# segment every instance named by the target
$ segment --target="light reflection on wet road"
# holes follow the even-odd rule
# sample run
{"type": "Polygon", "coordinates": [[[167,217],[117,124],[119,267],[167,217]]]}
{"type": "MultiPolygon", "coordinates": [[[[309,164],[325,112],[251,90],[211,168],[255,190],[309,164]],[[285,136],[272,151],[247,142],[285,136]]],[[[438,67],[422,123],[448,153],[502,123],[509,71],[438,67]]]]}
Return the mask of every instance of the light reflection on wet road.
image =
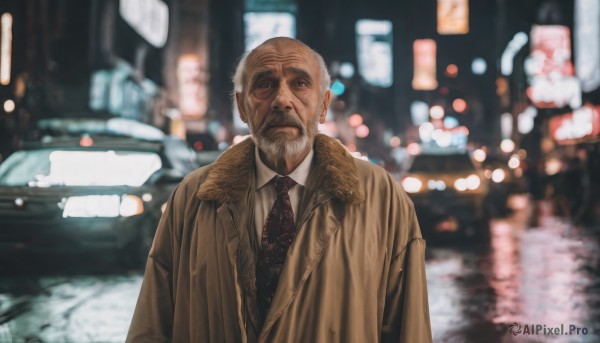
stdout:
{"type": "MultiPolygon", "coordinates": [[[[600,342],[600,230],[584,229],[569,226],[566,221],[551,216],[544,210],[536,228],[527,226],[530,208],[526,206],[508,218],[493,221],[491,227],[492,236],[489,244],[428,244],[427,270],[431,317],[434,340],[438,342],[600,342]],[[587,329],[587,334],[564,336],[526,334],[530,324],[569,329],[569,325],[587,329]],[[508,328],[513,322],[521,325],[520,335],[512,335],[508,328]]],[[[88,267],[74,268],[72,262],[67,271],[52,265],[16,274],[0,268],[0,342],[123,342],[140,286],[142,276],[140,272],[81,272],[88,267]]],[[[518,206],[527,204],[524,197],[512,199],[518,206]]]]}
{"type": "Polygon", "coordinates": [[[591,228],[584,229],[572,227],[564,220],[550,216],[543,208],[538,227],[526,226],[530,208],[525,206],[506,219],[492,221],[490,246],[429,246],[427,269],[433,335],[436,342],[600,342],[600,280],[599,275],[600,259],[598,230],[594,233],[591,228]],[[571,335],[544,334],[543,329],[560,328],[562,323],[563,333],[569,332],[570,325],[581,328],[578,336],[574,330],[571,335]],[[516,335],[510,334],[509,325],[514,323],[521,324],[521,332],[516,335]],[[541,325],[541,331],[537,335],[529,330],[532,325],[541,325]],[[583,335],[583,328],[587,329],[587,334],[583,335]]]}

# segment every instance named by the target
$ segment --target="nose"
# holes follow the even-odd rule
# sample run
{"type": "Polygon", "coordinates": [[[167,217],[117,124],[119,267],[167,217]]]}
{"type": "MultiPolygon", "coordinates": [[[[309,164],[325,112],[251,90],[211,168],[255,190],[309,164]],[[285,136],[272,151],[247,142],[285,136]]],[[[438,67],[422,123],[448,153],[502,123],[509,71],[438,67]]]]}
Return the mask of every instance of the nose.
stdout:
{"type": "Polygon", "coordinates": [[[292,102],[291,91],[286,83],[281,83],[277,90],[275,97],[272,103],[272,110],[283,111],[283,112],[288,111],[292,109],[292,102]]]}

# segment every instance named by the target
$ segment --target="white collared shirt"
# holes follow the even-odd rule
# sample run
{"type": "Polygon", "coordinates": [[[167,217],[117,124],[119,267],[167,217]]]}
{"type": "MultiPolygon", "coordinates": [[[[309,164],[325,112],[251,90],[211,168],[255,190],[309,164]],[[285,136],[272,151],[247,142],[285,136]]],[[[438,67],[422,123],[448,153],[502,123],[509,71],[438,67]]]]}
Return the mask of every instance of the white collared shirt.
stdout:
{"type": "MultiPolygon", "coordinates": [[[[267,217],[271,210],[276,198],[275,183],[271,182],[275,176],[281,176],[264,164],[259,155],[259,150],[257,146],[255,149],[256,173],[255,215],[255,225],[257,233],[258,242],[261,242],[262,234],[267,217]]],[[[288,176],[294,180],[297,184],[291,187],[288,193],[293,211],[294,222],[297,223],[297,214],[300,201],[305,191],[306,183],[312,163],[314,153],[311,147],[310,152],[295,170],[291,172],[288,176]]]]}

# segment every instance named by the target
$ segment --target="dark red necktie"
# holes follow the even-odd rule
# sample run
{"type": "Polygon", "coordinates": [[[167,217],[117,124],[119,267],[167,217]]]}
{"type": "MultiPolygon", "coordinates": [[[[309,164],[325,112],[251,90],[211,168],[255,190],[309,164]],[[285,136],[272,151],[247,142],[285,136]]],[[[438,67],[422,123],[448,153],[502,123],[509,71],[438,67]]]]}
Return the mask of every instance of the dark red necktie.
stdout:
{"type": "Polygon", "coordinates": [[[277,196],[271,211],[267,218],[262,234],[261,247],[257,263],[256,273],[257,285],[257,301],[259,309],[265,320],[267,314],[278,283],[279,276],[285,260],[288,248],[292,243],[295,237],[295,226],[293,216],[293,211],[288,193],[289,189],[297,183],[288,176],[275,178],[275,184],[277,196]]]}

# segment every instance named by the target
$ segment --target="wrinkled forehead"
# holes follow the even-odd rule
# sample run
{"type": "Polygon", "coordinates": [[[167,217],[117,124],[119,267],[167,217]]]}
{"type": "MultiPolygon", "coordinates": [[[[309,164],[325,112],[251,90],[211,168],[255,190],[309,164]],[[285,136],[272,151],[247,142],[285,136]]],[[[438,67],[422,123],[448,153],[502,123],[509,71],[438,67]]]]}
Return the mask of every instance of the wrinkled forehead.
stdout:
{"type": "Polygon", "coordinates": [[[281,40],[272,42],[264,43],[251,52],[248,57],[246,63],[246,70],[245,81],[251,79],[252,75],[258,72],[264,71],[281,67],[286,68],[291,67],[300,69],[304,69],[317,81],[319,73],[319,64],[313,52],[306,46],[298,42],[291,40],[281,40]]]}

